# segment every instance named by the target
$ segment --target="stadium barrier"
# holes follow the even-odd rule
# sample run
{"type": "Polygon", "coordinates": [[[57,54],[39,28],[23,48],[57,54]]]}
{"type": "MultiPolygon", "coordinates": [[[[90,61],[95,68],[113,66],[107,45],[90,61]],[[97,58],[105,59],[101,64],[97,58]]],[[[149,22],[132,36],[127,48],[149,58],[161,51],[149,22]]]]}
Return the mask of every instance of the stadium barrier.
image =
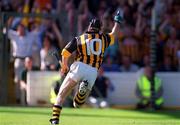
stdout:
{"type": "MultiPolygon", "coordinates": [[[[125,73],[111,72],[109,73],[105,73],[105,75],[109,78],[111,82],[114,87],[114,90],[108,92],[108,100],[112,105],[129,106],[133,106],[137,103],[138,99],[135,95],[136,80],[140,74],[138,73],[125,73]]],[[[50,105],[49,97],[50,99],[50,90],[53,82],[59,79],[59,74],[58,72],[44,71],[45,72],[37,71],[32,71],[34,72],[29,72],[27,76],[27,101],[29,106],[37,106],[41,105],[48,106],[50,105]]],[[[163,96],[165,100],[165,102],[164,106],[167,107],[180,107],[180,90],[179,92],[180,84],[180,73],[166,72],[168,73],[157,73],[157,74],[161,79],[162,77],[164,92],[163,96]]]]}

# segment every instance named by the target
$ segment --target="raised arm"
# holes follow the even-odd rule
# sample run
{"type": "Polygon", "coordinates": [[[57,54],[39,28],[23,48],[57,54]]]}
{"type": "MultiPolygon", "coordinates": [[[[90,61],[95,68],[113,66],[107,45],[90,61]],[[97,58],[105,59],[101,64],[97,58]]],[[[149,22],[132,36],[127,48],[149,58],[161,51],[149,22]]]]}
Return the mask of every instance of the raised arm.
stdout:
{"type": "Polygon", "coordinates": [[[115,16],[114,19],[115,23],[110,34],[112,34],[116,40],[117,37],[118,39],[118,35],[120,31],[120,27],[123,23],[124,22],[123,13],[120,9],[115,16]]]}
{"type": "Polygon", "coordinates": [[[57,35],[58,40],[58,44],[61,49],[62,49],[63,46],[64,48],[64,41],[62,35],[55,22],[52,23],[53,32],[54,30],[56,37],[57,35]]]}

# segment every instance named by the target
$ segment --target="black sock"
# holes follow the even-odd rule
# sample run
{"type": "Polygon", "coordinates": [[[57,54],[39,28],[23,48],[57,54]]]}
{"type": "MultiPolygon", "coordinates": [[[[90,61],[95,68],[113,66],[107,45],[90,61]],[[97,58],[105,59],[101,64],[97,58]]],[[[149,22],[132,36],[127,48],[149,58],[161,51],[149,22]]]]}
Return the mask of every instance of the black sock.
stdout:
{"type": "Polygon", "coordinates": [[[75,97],[74,100],[75,103],[77,103],[75,104],[79,106],[84,104],[86,100],[86,96],[88,96],[86,94],[82,95],[78,92],[75,97]]]}
{"type": "Polygon", "coordinates": [[[51,120],[49,121],[58,120],[59,122],[59,118],[61,113],[62,107],[58,105],[54,105],[53,107],[53,111],[51,120]]]}

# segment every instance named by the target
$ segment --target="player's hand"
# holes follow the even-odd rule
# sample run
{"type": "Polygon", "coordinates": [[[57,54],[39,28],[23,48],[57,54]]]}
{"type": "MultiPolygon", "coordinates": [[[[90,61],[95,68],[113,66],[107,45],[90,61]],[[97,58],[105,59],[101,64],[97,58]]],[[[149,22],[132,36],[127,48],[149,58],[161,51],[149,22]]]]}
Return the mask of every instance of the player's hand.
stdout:
{"type": "Polygon", "coordinates": [[[124,16],[123,11],[119,9],[116,14],[114,18],[114,21],[120,24],[124,23],[124,16]]]}
{"type": "Polygon", "coordinates": [[[68,65],[62,64],[61,62],[61,70],[60,71],[61,75],[67,74],[66,73],[70,70],[69,69],[68,65]]]}

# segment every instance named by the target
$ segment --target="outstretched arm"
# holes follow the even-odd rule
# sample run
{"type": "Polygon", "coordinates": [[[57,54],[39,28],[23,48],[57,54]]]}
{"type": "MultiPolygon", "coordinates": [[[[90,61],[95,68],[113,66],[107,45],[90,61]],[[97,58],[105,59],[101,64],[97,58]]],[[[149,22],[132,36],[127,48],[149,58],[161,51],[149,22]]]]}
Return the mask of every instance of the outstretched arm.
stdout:
{"type": "Polygon", "coordinates": [[[118,39],[118,35],[120,31],[120,23],[119,25],[116,21],[115,23],[110,34],[112,34],[116,40],[117,37],[118,39]]]}
{"type": "Polygon", "coordinates": [[[118,10],[117,13],[114,18],[115,23],[112,29],[112,31],[113,32],[109,33],[113,35],[115,39],[118,38],[118,35],[120,31],[120,27],[124,22],[123,11],[122,10],[118,10]]]}
{"type": "Polygon", "coordinates": [[[113,27],[111,33],[110,33],[107,35],[109,40],[110,40],[110,45],[113,45],[115,41],[115,39],[118,39],[120,31],[121,25],[123,25],[124,21],[123,14],[123,12],[119,10],[115,16],[114,19],[115,22],[113,27]]]}

